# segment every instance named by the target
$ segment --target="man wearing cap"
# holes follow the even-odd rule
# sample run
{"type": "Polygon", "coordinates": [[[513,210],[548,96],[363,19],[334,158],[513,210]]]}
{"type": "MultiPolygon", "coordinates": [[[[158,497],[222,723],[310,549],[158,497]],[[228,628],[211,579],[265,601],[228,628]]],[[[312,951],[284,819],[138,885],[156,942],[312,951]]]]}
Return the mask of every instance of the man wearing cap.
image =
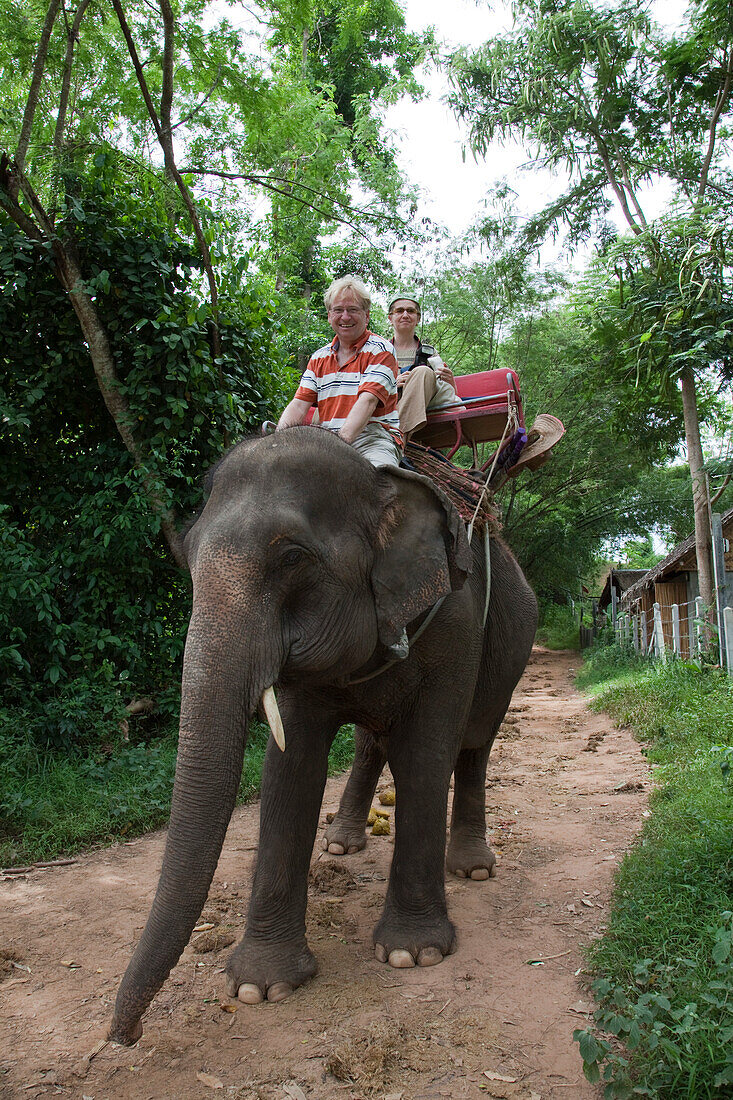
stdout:
{"type": "Polygon", "coordinates": [[[421,341],[415,333],[421,318],[420,304],[416,298],[406,295],[401,295],[391,300],[388,309],[388,317],[394,333],[393,343],[400,373],[397,379],[400,427],[406,440],[427,422],[427,411],[449,406],[460,408],[455,389],[454,375],[442,360],[433,346],[421,341]]]}
{"type": "Polygon", "coordinates": [[[310,360],[294,397],[284,411],[277,425],[278,430],[304,423],[311,407],[316,406],[321,427],[335,432],[375,465],[398,465],[402,456],[403,443],[397,407],[397,365],[391,343],[369,332],[370,296],[362,281],[352,276],[345,276],[331,284],[324,296],[329,323],[335,334],[332,343],[316,351],[310,360]]]}

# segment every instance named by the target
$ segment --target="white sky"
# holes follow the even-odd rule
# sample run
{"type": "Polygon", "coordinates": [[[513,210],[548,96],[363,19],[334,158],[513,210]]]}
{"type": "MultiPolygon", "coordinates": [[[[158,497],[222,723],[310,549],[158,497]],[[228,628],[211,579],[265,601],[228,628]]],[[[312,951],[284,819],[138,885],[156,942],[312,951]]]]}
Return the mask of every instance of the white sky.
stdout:
{"type": "MultiPolygon", "coordinates": [[[[459,235],[473,222],[491,184],[506,175],[511,175],[524,157],[519,149],[497,149],[495,158],[476,163],[467,147],[464,160],[462,147],[467,144],[468,131],[441,100],[450,90],[446,74],[432,69],[419,75],[429,95],[417,104],[406,100],[389,109],[386,115],[386,125],[395,132],[401,168],[425,196],[418,215],[425,215],[446,226],[453,235],[459,235]]],[[[511,26],[511,18],[500,3],[494,11],[486,4],[463,0],[403,0],[408,30],[419,31],[434,25],[437,38],[450,46],[467,45],[477,46],[511,26]]]]}
{"type": "MultiPolygon", "coordinates": [[[[487,158],[475,162],[468,148],[463,159],[462,146],[467,144],[467,132],[441,100],[449,91],[448,77],[433,70],[420,76],[429,94],[420,103],[402,102],[389,109],[386,116],[387,126],[396,133],[400,165],[413,183],[421,189],[424,199],[417,216],[428,216],[447,227],[452,235],[459,235],[475,221],[488,191],[493,184],[506,177],[518,193],[518,213],[527,214],[541,208],[552,195],[560,192],[564,181],[544,172],[521,173],[516,170],[527,160],[526,153],[516,145],[493,146],[487,158]]],[[[408,30],[418,31],[434,25],[437,38],[452,46],[463,45],[478,46],[494,35],[511,29],[511,8],[500,1],[494,5],[475,0],[403,0],[408,30]]],[[[657,0],[653,14],[658,22],[671,27],[679,25],[687,4],[686,0],[657,0]]]]}

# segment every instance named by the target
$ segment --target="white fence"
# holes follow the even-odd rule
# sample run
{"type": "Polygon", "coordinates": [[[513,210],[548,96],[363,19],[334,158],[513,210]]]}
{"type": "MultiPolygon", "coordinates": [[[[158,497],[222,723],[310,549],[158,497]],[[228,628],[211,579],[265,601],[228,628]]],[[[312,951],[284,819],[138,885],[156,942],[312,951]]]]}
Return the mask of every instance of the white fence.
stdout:
{"type": "MultiPolygon", "coordinates": [[[[632,647],[637,654],[666,661],[669,656],[689,658],[698,658],[704,647],[704,630],[710,630],[710,625],[705,618],[703,601],[698,597],[692,603],[663,607],[655,601],[651,616],[645,610],[634,614],[617,612],[615,630],[619,642],[632,647]]],[[[719,651],[720,663],[733,676],[733,608],[727,606],[722,609],[719,637],[719,651]]]]}
{"type": "MultiPolygon", "coordinates": [[[[704,603],[699,596],[688,604],[664,606],[655,601],[651,617],[645,610],[634,614],[619,611],[616,590],[611,586],[611,617],[618,640],[631,645],[638,654],[665,660],[669,654],[679,657],[698,658],[705,644],[705,634],[713,628],[706,619],[704,603]]],[[[723,532],[721,515],[714,513],[711,518],[712,566],[715,588],[715,618],[717,625],[719,664],[733,676],[733,609],[725,604],[726,580],[725,554],[729,548],[723,532]]]]}

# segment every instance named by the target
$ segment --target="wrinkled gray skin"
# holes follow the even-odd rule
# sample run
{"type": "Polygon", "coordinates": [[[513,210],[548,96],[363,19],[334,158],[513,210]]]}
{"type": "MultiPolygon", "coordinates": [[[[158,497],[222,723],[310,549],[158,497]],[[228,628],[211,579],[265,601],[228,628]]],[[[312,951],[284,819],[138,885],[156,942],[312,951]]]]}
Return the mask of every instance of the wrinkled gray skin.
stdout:
{"type": "Polygon", "coordinates": [[[468,546],[464,527],[445,498],[425,478],[392,468],[375,469],[334,434],[314,427],[299,427],[239,444],[216,468],[206,506],[184,542],[193,580],[193,610],[185,649],[179,751],[169,830],[160,879],[149,919],[120,987],[108,1037],[128,1045],[140,1037],[142,1015],[180,957],[206,900],[237,793],[248,724],[265,689],[275,683],[287,742],[284,754],[270,739],[263,773],[260,842],[245,935],[227,964],[229,994],[249,1002],[281,999],[315,973],[316,963],[305,938],[307,879],[333,737],[344,722],[358,723],[357,760],[339,812],[323,843],[337,854],[363,847],[366,814],[382,765],[388,759],[397,789],[395,847],[384,910],[373,934],[377,957],[396,966],[437,963],[455,948],[455,929],[448,917],[444,890],[445,828],[449,780],[456,775],[447,865],[454,873],[485,879],[492,873],[494,857],[485,841],[484,780],[490,747],[530,652],[536,626],[536,601],[512,555],[499,539],[491,539],[492,583],[488,625],[482,629],[486,574],[482,539],[468,546]],[[447,599],[406,660],[361,685],[348,682],[380,667],[406,623],[412,636],[430,607],[444,594],[447,599]]]}

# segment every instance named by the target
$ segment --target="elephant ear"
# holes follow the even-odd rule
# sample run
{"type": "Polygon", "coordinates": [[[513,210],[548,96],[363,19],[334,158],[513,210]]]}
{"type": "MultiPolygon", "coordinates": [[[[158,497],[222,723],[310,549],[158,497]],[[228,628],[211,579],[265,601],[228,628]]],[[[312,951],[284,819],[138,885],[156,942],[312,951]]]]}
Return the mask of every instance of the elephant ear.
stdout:
{"type": "Polygon", "coordinates": [[[443,596],[462,587],[471,568],[471,554],[464,523],[450,501],[428,478],[393,467],[382,467],[379,472],[387,494],[377,533],[375,558],[371,579],[376,608],[380,642],[390,646],[399,640],[406,625],[432,606],[443,596]]]}

